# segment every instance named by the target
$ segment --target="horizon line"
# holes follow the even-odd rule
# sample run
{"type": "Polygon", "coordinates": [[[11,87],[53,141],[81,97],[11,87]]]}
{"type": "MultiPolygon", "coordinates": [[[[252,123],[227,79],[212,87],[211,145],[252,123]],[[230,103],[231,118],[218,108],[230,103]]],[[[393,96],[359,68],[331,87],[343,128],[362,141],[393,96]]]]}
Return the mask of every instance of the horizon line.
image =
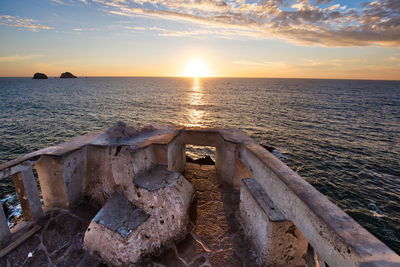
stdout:
{"type": "MultiPolygon", "coordinates": [[[[250,76],[217,76],[195,77],[183,76],[179,75],[173,76],[154,76],[150,75],[138,76],[133,75],[131,76],[100,76],[94,75],[92,76],[77,76],[77,78],[178,78],[193,79],[228,78],[233,78],[233,79],[237,78],[260,79],[291,79],[314,80],[348,80],[371,81],[400,81],[400,79],[373,79],[351,78],[322,78],[300,77],[272,77],[250,76]]],[[[0,76],[0,78],[32,78],[32,76],[0,76]]],[[[48,76],[48,78],[56,78],[60,79],[60,76],[48,76]]]]}

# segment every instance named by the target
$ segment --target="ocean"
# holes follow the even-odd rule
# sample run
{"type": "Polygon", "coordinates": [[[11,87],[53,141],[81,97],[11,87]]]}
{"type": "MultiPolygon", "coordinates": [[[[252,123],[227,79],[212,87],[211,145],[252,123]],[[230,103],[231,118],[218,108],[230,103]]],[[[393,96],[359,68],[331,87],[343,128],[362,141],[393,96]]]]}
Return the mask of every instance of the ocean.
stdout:
{"type": "MultiPolygon", "coordinates": [[[[86,133],[103,131],[118,121],[123,121],[130,125],[139,127],[152,123],[192,126],[215,126],[240,128],[262,144],[278,148],[273,153],[368,230],[399,254],[400,250],[400,81],[334,80],[302,79],[210,78],[148,78],[130,77],[122,78],[91,78],[34,80],[30,78],[0,78],[0,163],[5,162],[21,155],[86,133]]],[[[19,212],[13,192],[11,180],[7,179],[1,185],[0,199],[8,205],[15,216],[19,212]]],[[[214,151],[193,147],[189,150],[190,156],[199,157],[214,151]]]]}

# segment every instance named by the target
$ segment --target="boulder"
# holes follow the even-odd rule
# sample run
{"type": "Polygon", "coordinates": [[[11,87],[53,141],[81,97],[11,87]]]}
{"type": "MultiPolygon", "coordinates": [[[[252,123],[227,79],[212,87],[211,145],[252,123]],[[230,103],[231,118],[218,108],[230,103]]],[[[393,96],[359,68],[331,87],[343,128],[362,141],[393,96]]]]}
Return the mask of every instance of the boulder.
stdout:
{"type": "Polygon", "coordinates": [[[61,74],[60,77],[61,78],[78,78],[72,74],[73,73],[67,72],[65,72],[61,74]]]}
{"type": "Polygon", "coordinates": [[[42,73],[35,73],[33,77],[33,79],[48,79],[47,75],[42,73]]]}

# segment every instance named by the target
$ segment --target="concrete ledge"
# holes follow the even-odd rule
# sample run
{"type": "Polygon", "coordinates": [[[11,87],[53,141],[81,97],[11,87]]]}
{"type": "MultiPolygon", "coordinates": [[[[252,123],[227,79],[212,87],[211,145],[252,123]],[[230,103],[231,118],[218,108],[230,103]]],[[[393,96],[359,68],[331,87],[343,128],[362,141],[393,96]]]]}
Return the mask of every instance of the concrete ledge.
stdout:
{"type": "Polygon", "coordinates": [[[267,266],[303,266],[305,263],[305,258],[308,242],[292,222],[286,220],[282,214],[277,208],[261,187],[255,180],[251,179],[242,179],[242,186],[240,190],[240,212],[242,225],[246,235],[252,243],[261,261],[267,266]]]}
{"type": "Polygon", "coordinates": [[[243,185],[242,189],[248,191],[252,197],[253,197],[256,202],[256,203],[262,210],[268,218],[269,220],[273,222],[286,221],[286,218],[284,216],[275,205],[271,199],[269,198],[265,192],[257,182],[257,181],[252,178],[243,178],[242,181],[243,185]]]}
{"type": "Polygon", "coordinates": [[[179,134],[179,130],[183,128],[181,127],[154,125],[149,130],[132,137],[119,139],[110,139],[104,132],[103,134],[97,133],[89,133],[85,135],[76,137],[66,142],[65,142],[29,153],[10,161],[0,164],[0,179],[6,177],[15,173],[16,171],[9,173],[11,167],[24,163],[23,165],[29,164],[29,161],[35,161],[39,159],[41,155],[59,156],[63,156],[87,145],[101,146],[124,145],[135,145],[140,148],[148,146],[152,144],[168,144],[179,134]]]}
{"type": "Polygon", "coordinates": [[[241,152],[241,159],[253,173],[254,177],[270,198],[280,200],[275,203],[286,218],[294,222],[318,253],[330,266],[357,266],[367,262],[373,266],[388,266],[400,264],[400,257],[351,218],[288,167],[260,145],[245,145],[241,152]]]}
{"type": "Polygon", "coordinates": [[[24,162],[31,160],[35,161],[39,159],[41,155],[62,156],[79,149],[84,146],[89,144],[100,135],[95,133],[90,133],[85,135],[73,138],[69,141],[53,146],[42,149],[22,156],[15,159],[2,164],[0,164],[0,172],[6,169],[24,162]]]}
{"type": "Polygon", "coordinates": [[[139,148],[143,148],[148,146],[152,144],[168,144],[180,133],[179,130],[181,127],[168,126],[152,125],[148,125],[141,129],[138,129],[136,134],[131,135],[133,136],[128,136],[117,138],[112,137],[106,132],[100,135],[95,139],[90,142],[91,145],[98,146],[113,146],[124,145],[135,146],[139,148]]]}
{"type": "Polygon", "coordinates": [[[217,144],[217,140],[220,136],[219,131],[214,129],[200,128],[186,128],[182,130],[181,131],[181,135],[183,135],[183,142],[186,144],[202,146],[216,146],[217,144]]]}

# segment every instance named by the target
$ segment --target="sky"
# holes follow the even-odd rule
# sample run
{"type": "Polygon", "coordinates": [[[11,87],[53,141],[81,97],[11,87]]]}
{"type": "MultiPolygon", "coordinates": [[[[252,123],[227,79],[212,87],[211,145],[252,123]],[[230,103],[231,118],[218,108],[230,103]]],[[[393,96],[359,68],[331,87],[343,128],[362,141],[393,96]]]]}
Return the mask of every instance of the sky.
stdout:
{"type": "Polygon", "coordinates": [[[381,0],[377,1],[363,0],[266,0],[262,1],[224,0],[0,0],[0,77],[32,76],[36,71],[52,76],[59,76],[61,72],[69,71],[78,76],[180,76],[196,74],[196,65],[192,62],[201,62],[201,74],[197,69],[197,74],[221,77],[270,77],[293,78],[374,79],[400,80],[400,0],[381,0]]]}

